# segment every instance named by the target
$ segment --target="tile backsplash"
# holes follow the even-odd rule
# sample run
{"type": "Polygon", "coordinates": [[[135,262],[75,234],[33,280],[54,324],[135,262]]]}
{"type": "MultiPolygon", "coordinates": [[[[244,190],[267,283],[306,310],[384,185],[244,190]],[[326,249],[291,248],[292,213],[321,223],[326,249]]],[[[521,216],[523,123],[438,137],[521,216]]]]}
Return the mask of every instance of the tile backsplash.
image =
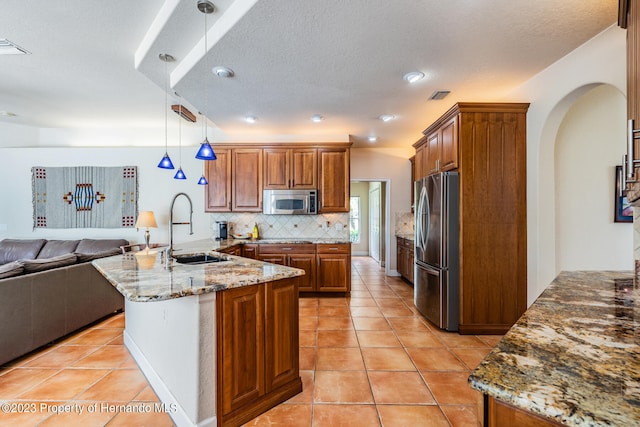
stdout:
{"type": "Polygon", "coordinates": [[[410,212],[395,212],[395,234],[414,234],[414,214],[410,212]]]}
{"type": "Polygon", "coordinates": [[[258,225],[260,238],[295,238],[299,237],[314,238],[326,238],[349,239],[349,213],[344,213],[309,215],[265,215],[261,213],[219,213],[210,215],[210,238],[216,238],[218,233],[215,221],[228,221],[228,234],[246,234],[252,231],[254,224],[258,225]]]}

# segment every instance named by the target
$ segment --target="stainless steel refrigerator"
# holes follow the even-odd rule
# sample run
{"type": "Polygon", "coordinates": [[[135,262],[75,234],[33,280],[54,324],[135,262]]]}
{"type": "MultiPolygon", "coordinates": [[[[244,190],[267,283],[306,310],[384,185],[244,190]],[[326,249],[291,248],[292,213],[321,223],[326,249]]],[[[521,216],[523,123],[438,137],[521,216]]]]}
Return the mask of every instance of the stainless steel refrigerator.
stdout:
{"type": "Polygon", "coordinates": [[[415,257],[414,304],[425,317],[440,328],[450,331],[457,331],[459,324],[459,180],[458,172],[444,172],[428,176],[415,182],[416,205],[415,212],[415,257]]]}

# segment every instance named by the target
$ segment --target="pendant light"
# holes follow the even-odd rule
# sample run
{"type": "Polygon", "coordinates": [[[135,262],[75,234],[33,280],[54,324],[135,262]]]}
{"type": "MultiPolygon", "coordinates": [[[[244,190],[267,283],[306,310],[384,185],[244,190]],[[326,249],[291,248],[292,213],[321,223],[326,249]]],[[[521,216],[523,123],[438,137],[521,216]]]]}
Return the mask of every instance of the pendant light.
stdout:
{"type": "Polygon", "coordinates": [[[179,132],[179,167],[175,175],[174,174],[174,179],[186,180],[186,176],[183,171],[181,167],[181,120],[182,120],[181,116],[182,110],[181,112],[181,107],[180,105],[180,110],[178,115],[179,127],[178,126],[179,132]]]}
{"type": "Polygon", "coordinates": [[[168,102],[167,98],[168,90],[168,76],[167,63],[175,61],[171,55],[167,54],[159,54],[160,60],[164,61],[165,65],[165,153],[158,165],[159,168],[166,169],[174,169],[174,166],[168,154],[167,131],[167,118],[168,102]]]}
{"type": "MultiPolygon", "coordinates": [[[[205,15],[204,24],[204,60],[206,64],[207,50],[207,15],[214,12],[215,8],[212,2],[208,0],[198,0],[197,5],[198,9],[205,15]]],[[[205,130],[205,137],[195,157],[196,158],[202,160],[216,160],[216,156],[209,142],[205,130]]],[[[205,78],[205,108],[207,107],[208,99],[208,95],[206,85],[206,75],[205,78]]]]}
{"type": "MultiPolygon", "coordinates": [[[[198,181],[198,185],[208,185],[208,182],[204,174],[204,172],[198,181]]],[[[205,135],[206,129],[206,120],[202,114],[201,112],[201,120],[203,124],[202,129],[202,135],[205,135]]],[[[203,168],[205,168],[207,163],[203,163],[203,168]]]]}

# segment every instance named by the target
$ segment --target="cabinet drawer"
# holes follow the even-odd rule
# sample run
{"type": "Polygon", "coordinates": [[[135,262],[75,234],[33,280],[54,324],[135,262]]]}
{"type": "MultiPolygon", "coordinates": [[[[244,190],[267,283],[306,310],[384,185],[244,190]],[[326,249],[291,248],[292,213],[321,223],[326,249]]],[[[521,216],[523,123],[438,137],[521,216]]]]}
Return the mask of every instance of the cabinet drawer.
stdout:
{"type": "Polygon", "coordinates": [[[295,253],[315,253],[316,249],[314,244],[260,244],[260,254],[272,254],[295,253]]]}
{"type": "Polygon", "coordinates": [[[351,245],[347,243],[345,244],[317,244],[317,253],[333,253],[350,254],[351,250],[351,245]]]}

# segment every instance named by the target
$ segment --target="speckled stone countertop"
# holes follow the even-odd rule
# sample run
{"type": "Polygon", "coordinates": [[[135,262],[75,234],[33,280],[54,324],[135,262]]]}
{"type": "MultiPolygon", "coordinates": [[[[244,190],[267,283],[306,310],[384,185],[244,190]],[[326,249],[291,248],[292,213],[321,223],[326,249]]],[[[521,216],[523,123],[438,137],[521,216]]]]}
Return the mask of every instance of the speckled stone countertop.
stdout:
{"type": "MultiPolygon", "coordinates": [[[[129,300],[139,302],[164,300],[252,285],[303,275],[303,270],[225,254],[221,255],[228,261],[196,265],[183,265],[172,259],[166,267],[162,260],[162,252],[159,248],[148,251],[132,252],[91,261],[95,268],[129,300]]],[[[222,249],[241,242],[228,241],[212,243],[209,239],[176,246],[176,255],[203,253],[218,255],[212,248],[222,249]]]]}
{"type": "Polygon", "coordinates": [[[413,241],[415,240],[415,236],[414,234],[406,233],[399,233],[395,236],[398,237],[413,241]]]}
{"type": "Polygon", "coordinates": [[[317,238],[292,237],[288,238],[266,238],[254,240],[252,239],[232,239],[213,242],[213,247],[217,249],[221,249],[239,244],[306,244],[346,244],[351,242],[347,239],[333,238],[317,238]]]}
{"type": "Polygon", "coordinates": [[[640,426],[640,289],[633,283],[633,272],[583,272],[562,272],[525,313],[469,377],[471,387],[501,401],[569,426],[640,426]]]}

